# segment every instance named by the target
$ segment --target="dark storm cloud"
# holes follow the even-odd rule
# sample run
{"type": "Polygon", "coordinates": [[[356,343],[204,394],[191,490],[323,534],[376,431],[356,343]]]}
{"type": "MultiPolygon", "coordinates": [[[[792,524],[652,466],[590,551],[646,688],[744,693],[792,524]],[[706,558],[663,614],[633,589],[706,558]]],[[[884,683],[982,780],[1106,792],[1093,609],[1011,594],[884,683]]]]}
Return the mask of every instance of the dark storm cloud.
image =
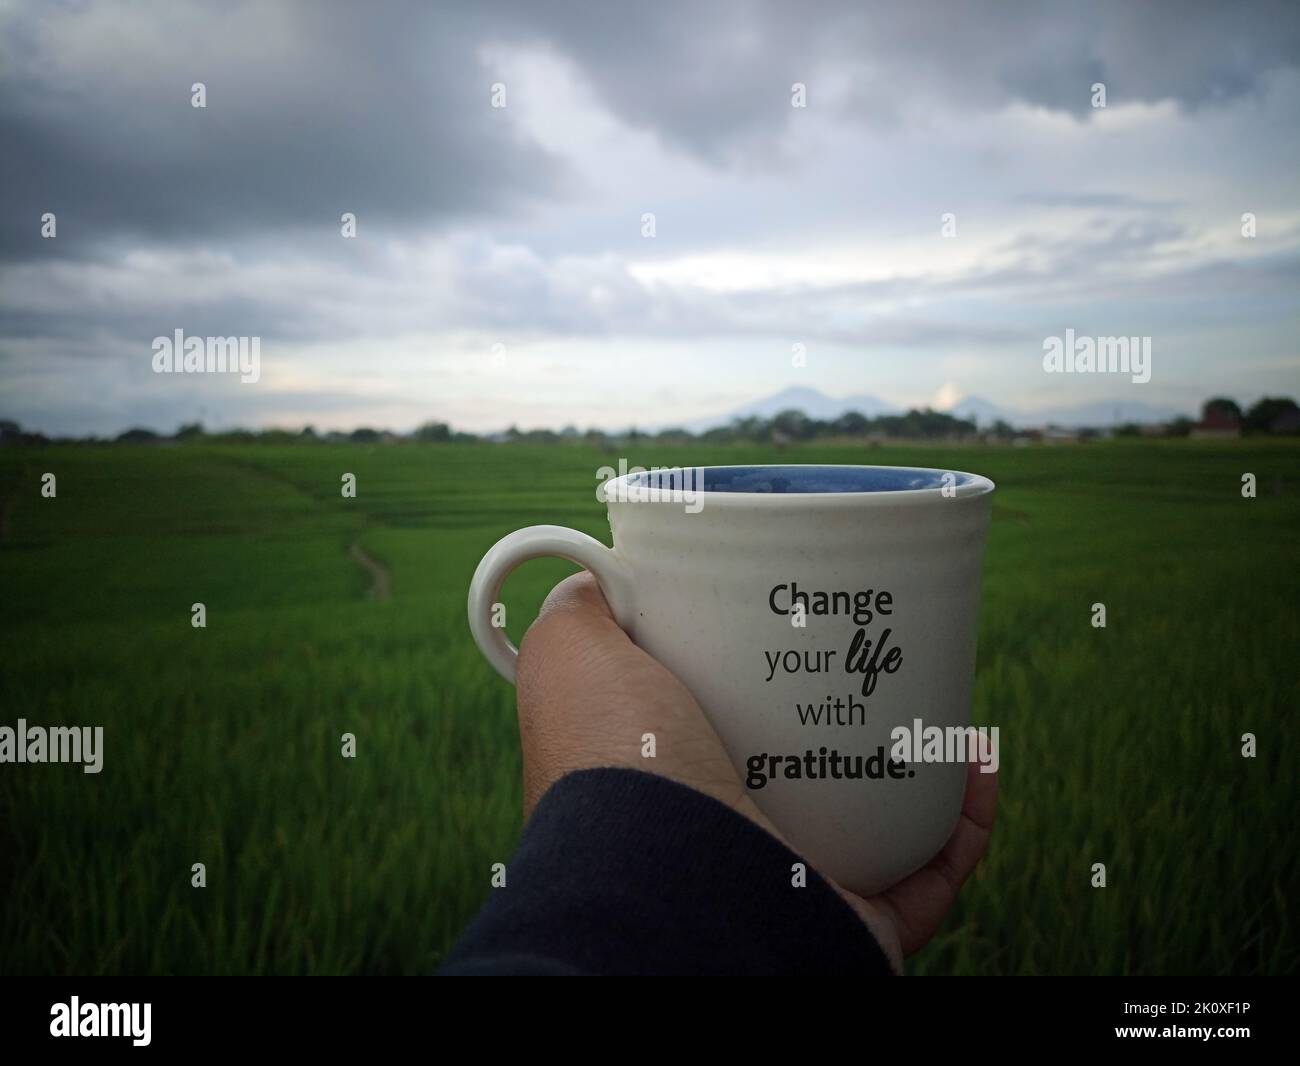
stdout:
{"type": "Polygon", "coordinates": [[[41,244],[38,216],[50,210],[58,216],[61,255],[85,254],[90,244],[110,236],[174,242],[265,234],[301,226],[336,230],[343,211],[357,213],[362,225],[419,223],[500,213],[554,187],[562,168],[538,148],[515,137],[499,111],[490,108],[489,82],[475,55],[482,32],[459,10],[403,3],[376,9],[358,3],[239,9],[225,4],[191,8],[186,18],[184,5],[112,8],[111,20],[119,31],[92,69],[71,69],[59,46],[64,35],[79,33],[77,22],[56,8],[38,7],[6,19],[4,72],[0,76],[0,134],[5,160],[0,171],[4,208],[0,239],[8,256],[26,256],[41,244]],[[275,48],[256,41],[259,14],[271,24],[275,48]],[[191,108],[190,87],[196,81],[206,86],[207,108],[191,108]]]}
{"type": "Polygon", "coordinates": [[[807,82],[811,100],[864,119],[894,121],[909,110],[999,107],[1013,100],[1088,115],[1091,82],[1106,81],[1110,103],[1172,99],[1190,109],[1250,92],[1271,68],[1298,63],[1300,8],[1296,3],[1043,5],[1038,3],[780,3],[363,4],[91,6],[105,33],[100,60],[86,70],[64,55],[86,21],[81,7],[37,6],[4,16],[5,60],[0,76],[1,244],[5,257],[27,257],[40,243],[37,220],[45,210],[60,217],[59,255],[75,257],[106,236],[172,242],[215,240],[303,227],[331,227],[343,211],[353,211],[369,225],[430,226],[458,218],[495,216],[574,188],[573,176],[487,105],[494,73],[479,62],[479,48],[497,42],[543,46],[571,62],[605,107],[631,125],[652,131],[668,145],[715,164],[771,160],[790,115],[790,84],[807,82]],[[207,110],[188,106],[194,80],[208,87],[207,110]]]}
{"type": "Polygon", "coordinates": [[[1272,69],[1300,65],[1300,6],[1290,0],[1244,4],[1181,1],[1044,4],[1037,0],[961,3],[950,0],[905,0],[895,3],[831,2],[807,3],[720,3],[521,5],[517,14],[579,66],[607,106],[628,123],[654,131],[670,144],[709,161],[764,158],[792,115],[790,93],[793,82],[805,83],[811,107],[830,103],[866,120],[894,123],[910,111],[957,111],[996,107],[1015,101],[1085,116],[1092,112],[1091,85],[1106,82],[1109,105],[1170,99],[1189,109],[1251,93],[1272,69]]]}

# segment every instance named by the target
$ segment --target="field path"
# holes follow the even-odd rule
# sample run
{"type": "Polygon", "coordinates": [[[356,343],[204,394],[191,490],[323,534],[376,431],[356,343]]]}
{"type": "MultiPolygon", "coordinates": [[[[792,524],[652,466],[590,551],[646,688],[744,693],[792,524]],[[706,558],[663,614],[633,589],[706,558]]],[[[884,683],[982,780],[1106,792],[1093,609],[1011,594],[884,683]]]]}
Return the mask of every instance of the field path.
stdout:
{"type": "MultiPolygon", "coordinates": [[[[370,576],[371,584],[366,597],[375,603],[391,599],[392,579],[388,568],[368,554],[361,546],[359,539],[353,538],[348,549],[348,556],[370,576]]],[[[324,499],[280,471],[249,460],[225,460],[229,465],[233,465],[244,471],[253,473],[291,491],[312,505],[314,509],[321,510],[325,507],[324,499]]],[[[375,522],[373,516],[369,516],[364,521],[375,522]]]]}
{"type": "Polygon", "coordinates": [[[358,540],[354,540],[349,547],[349,556],[371,576],[372,583],[367,595],[373,601],[385,601],[391,598],[391,576],[388,569],[364,551],[358,540]]]}

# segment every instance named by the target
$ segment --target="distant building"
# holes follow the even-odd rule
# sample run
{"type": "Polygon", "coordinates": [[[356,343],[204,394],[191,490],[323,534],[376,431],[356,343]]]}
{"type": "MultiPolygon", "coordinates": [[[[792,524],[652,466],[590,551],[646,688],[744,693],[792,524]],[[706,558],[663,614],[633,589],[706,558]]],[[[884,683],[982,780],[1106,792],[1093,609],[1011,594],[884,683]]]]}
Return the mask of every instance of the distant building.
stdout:
{"type": "Polygon", "coordinates": [[[1192,427],[1189,434],[1192,438],[1215,439],[1237,438],[1241,436],[1241,427],[1240,420],[1229,412],[1211,407],[1205,413],[1203,420],[1192,427]]]}
{"type": "Polygon", "coordinates": [[[1053,425],[1049,425],[1042,430],[1040,438],[1046,444],[1076,443],[1079,439],[1079,432],[1075,429],[1053,425]]]}

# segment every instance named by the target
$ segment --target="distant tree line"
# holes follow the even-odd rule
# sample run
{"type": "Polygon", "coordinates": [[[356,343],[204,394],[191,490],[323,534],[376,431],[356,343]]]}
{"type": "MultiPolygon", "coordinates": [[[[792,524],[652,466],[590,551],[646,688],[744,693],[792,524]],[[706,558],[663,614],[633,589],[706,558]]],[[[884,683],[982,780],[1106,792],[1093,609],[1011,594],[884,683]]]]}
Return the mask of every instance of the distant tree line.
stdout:
{"type": "MultiPolygon", "coordinates": [[[[348,432],[319,432],[310,424],[299,430],[276,429],[208,431],[198,422],[181,425],[171,437],[143,428],[132,428],[110,439],[87,437],[61,441],[137,444],[244,443],[288,444],[303,443],[480,443],[581,444],[606,447],[635,443],[746,443],[782,445],[819,440],[906,441],[935,441],[952,442],[1033,440],[1060,434],[1087,440],[1108,434],[1119,436],[1184,436],[1200,434],[1300,434],[1300,408],[1292,398],[1265,397],[1244,411],[1230,398],[1216,397],[1205,402],[1199,422],[1183,417],[1155,425],[1128,423],[1107,429],[1087,428],[1066,430],[1052,425],[1039,429],[1017,429],[1000,419],[981,429],[972,421],[927,408],[870,418],[853,411],[828,420],[815,419],[796,409],[783,410],[771,417],[748,416],[698,433],[679,427],[646,432],[633,428],[621,433],[568,426],[558,431],[547,429],[521,430],[514,426],[498,434],[480,435],[454,430],[445,422],[430,420],[406,435],[365,426],[348,432]]],[[[50,443],[45,435],[22,430],[15,421],[0,420],[0,445],[50,443]]]]}
{"type": "MultiPolygon", "coordinates": [[[[1224,397],[1214,397],[1203,404],[1200,422],[1184,417],[1177,417],[1164,425],[1164,436],[1185,437],[1204,430],[1230,432],[1235,430],[1244,435],[1300,435],[1300,409],[1295,400],[1288,397],[1264,397],[1244,411],[1234,400],[1224,397]]],[[[1114,430],[1116,436],[1131,436],[1146,435],[1147,427],[1134,423],[1125,423],[1114,430]]]]}
{"type": "Polygon", "coordinates": [[[673,427],[651,432],[634,429],[612,434],[597,430],[580,431],[571,426],[560,431],[542,430],[521,431],[513,427],[504,434],[505,440],[549,444],[572,442],[598,443],[608,439],[665,443],[688,442],[715,443],[771,443],[782,444],[832,438],[853,438],[959,440],[975,437],[977,431],[974,423],[945,413],[928,410],[911,410],[901,415],[888,415],[871,419],[852,411],[831,420],[814,419],[796,409],[788,409],[768,418],[753,416],[734,420],[729,424],[694,433],[683,427],[673,427]]]}

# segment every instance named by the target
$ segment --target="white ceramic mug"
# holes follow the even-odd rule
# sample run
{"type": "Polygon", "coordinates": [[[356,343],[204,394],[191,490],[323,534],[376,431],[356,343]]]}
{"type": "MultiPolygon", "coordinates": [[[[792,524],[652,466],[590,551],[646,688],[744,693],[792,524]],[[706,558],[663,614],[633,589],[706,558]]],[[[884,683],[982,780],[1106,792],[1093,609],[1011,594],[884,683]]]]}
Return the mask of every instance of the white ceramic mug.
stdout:
{"type": "Polygon", "coordinates": [[[896,726],[967,726],[970,716],[982,558],[994,484],[980,475],[926,468],[797,465],[699,468],[631,473],[604,483],[614,548],[563,526],[535,526],[512,533],[492,547],[477,568],[469,592],[469,621],[476,643],[492,665],[513,683],[516,651],[492,619],[502,582],[514,567],[537,556],[563,556],[596,576],[619,624],[635,642],[682,679],[704,709],[758,806],[813,866],[861,895],[878,892],[925,864],[941,849],[959,818],[966,772],[965,762],[893,762],[891,734],[896,726]]]}

